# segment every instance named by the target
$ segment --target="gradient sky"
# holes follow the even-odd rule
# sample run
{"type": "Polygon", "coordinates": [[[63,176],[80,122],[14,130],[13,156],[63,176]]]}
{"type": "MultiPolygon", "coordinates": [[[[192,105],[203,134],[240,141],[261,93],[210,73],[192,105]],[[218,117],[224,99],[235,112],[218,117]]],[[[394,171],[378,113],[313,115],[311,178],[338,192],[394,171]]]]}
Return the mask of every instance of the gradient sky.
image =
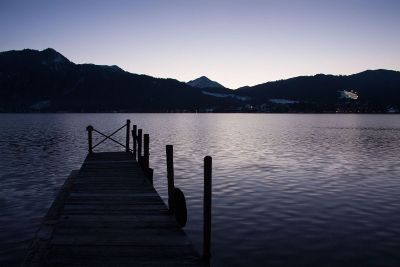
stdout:
{"type": "Polygon", "coordinates": [[[374,1],[364,0],[267,1],[235,1],[167,0],[121,1],[67,0],[37,1],[0,0],[0,51],[28,48],[43,50],[48,47],[54,48],[75,63],[90,63],[119,66],[127,71],[159,77],[168,77],[186,81],[205,75],[230,88],[234,88],[302,75],[313,75],[318,73],[351,74],[365,70],[382,68],[400,70],[400,0],[378,0],[374,1]]]}

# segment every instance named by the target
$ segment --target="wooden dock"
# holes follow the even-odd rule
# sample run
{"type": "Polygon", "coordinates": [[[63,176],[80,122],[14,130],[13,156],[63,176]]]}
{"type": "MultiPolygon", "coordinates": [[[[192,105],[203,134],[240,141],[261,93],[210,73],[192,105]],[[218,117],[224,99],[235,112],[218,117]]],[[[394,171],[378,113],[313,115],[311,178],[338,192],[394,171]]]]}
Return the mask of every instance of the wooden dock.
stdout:
{"type": "MultiPolygon", "coordinates": [[[[136,141],[140,142],[134,126],[133,139],[134,149],[127,148],[126,152],[93,152],[93,147],[89,136],[89,152],[80,170],[72,172],[64,184],[44,219],[22,266],[209,266],[209,245],[205,244],[205,250],[202,257],[196,252],[191,242],[181,227],[186,224],[186,204],[177,198],[173,202],[172,192],[169,192],[169,207],[166,206],[152,185],[152,174],[145,157],[149,155],[145,144],[144,157],[136,147],[136,141]]],[[[171,170],[173,182],[173,169],[168,168],[170,188],[171,170]]],[[[209,239],[210,232],[204,234],[205,239],[209,239]]],[[[204,227],[208,231],[207,226],[205,221],[204,227]]],[[[129,122],[127,126],[129,133],[129,122]]]]}

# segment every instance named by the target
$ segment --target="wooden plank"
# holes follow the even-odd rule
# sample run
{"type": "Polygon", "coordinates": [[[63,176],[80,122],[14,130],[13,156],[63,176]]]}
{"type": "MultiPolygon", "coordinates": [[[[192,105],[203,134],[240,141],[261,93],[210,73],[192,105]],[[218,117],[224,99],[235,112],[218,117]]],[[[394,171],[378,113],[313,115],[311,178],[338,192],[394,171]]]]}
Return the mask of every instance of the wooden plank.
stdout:
{"type": "Polygon", "coordinates": [[[157,205],[161,205],[159,199],[155,198],[147,198],[146,200],[140,199],[133,200],[129,199],[109,199],[107,200],[95,198],[96,199],[85,198],[87,199],[68,199],[65,203],[65,204],[76,205],[102,205],[106,206],[119,205],[138,205],[147,206],[156,204],[157,205]]]}
{"type": "Polygon", "coordinates": [[[151,255],[156,258],[164,257],[171,258],[180,258],[185,257],[192,258],[193,256],[192,246],[185,246],[181,245],[177,246],[157,246],[159,247],[152,246],[148,247],[144,246],[96,246],[92,245],[84,246],[54,245],[53,246],[50,252],[50,257],[58,257],[79,258],[83,259],[87,258],[91,258],[100,256],[100,258],[117,257],[129,257],[142,258],[147,257],[151,255]]]}
{"type": "Polygon", "coordinates": [[[89,210],[98,211],[112,212],[115,211],[115,212],[122,211],[153,211],[160,212],[162,215],[164,211],[168,211],[165,206],[159,205],[148,205],[144,206],[140,205],[90,205],[82,204],[84,205],[78,204],[80,205],[66,205],[64,208],[64,212],[73,211],[91,211],[89,210]]]}
{"type": "Polygon", "coordinates": [[[91,259],[76,259],[62,258],[58,257],[50,258],[46,266],[63,266],[86,267],[91,266],[95,267],[124,266],[130,266],[153,267],[157,267],[161,266],[166,267],[180,267],[203,266],[207,266],[204,263],[197,259],[160,259],[154,258],[149,255],[146,259],[135,259],[134,257],[126,258],[104,258],[95,257],[91,259]]]}
{"type": "MultiPolygon", "coordinates": [[[[147,195],[156,195],[157,193],[150,189],[146,188],[99,188],[93,187],[95,188],[90,189],[91,193],[94,194],[111,194],[115,195],[122,194],[127,194],[132,193],[132,195],[138,195],[136,194],[147,195]]],[[[77,193],[84,192],[88,192],[87,188],[75,187],[74,190],[77,193]]]]}
{"type": "Polygon", "coordinates": [[[117,228],[99,227],[87,229],[64,227],[58,226],[54,233],[57,237],[66,238],[64,237],[79,238],[110,238],[114,240],[125,240],[127,241],[132,240],[137,241],[140,239],[151,239],[168,236],[172,239],[186,238],[185,234],[181,229],[177,227],[163,228],[133,228],[123,229],[117,228]]]}
{"type": "Polygon", "coordinates": [[[171,216],[161,215],[162,214],[154,215],[134,215],[130,214],[120,215],[118,217],[114,216],[104,215],[92,215],[84,214],[82,215],[64,215],[59,218],[59,222],[68,221],[72,221],[93,222],[95,221],[106,222],[133,221],[131,222],[137,221],[144,222],[172,222],[176,223],[175,219],[171,216]]]}
{"type": "Polygon", "coordinates": [[[112,234],[106,236],[78,235],[80,236],[59,235],[55,235],[51,243],[53,245],[96,245],[100,246],[115,245],[144,246],[170,246],[187,245],[191,245],[191,242],[185,237],[176,237],[172,235],[147,237],[143,236],[116,236],[112,234]]]}
{"type": "Polygon", "coordinates": [[[130,197],[134,198],[141,197],[147,198],[145,197],[158,197],[158,195],[156,192],[142,193],[121,193],[117,194],[113,193],[102,193],[96,192],[92,193],[86,192],[81,192],[77,193],[72,191],[70,196],[73,197],[91,197],[100,199],[109,197],[108,198],[112,197],[115,198],[120,197],[124,197],[128,198],[130,197]]]}
{"type": "Polygon", "coordinates": [[[129,194],[124,196],[116,195],[109,195],[101,197],[89,195],[82,195],[76,196],[78,195],[70,196],[66,201],[66,203],[75,202],[82,202],[89,203],[92,201],[101,203],[106,202],[116,203],[121,202],[127,203],[132,202],[138,203],[142,202],[145,203],[149,203],[160,202],[160,198],[158,195],[146,196],[133,196],[129,194]]]}
{"type": "MultiPolygon", "coordinates": [[[[138,183],[136,184],[127,184],[126,186],[120,185],[122,184],[118,185],[108,186],[104,184],[100,184],[91,186],[87,184],[75,185],[74,184],[74,189],[72,193],[81,193],[76,191],[78,191],[78,190],[82,191],[84,190],[83,194],[87,193],[88,194],[94,194],[96,190],[104,190],[108,189],[112,191],[113,190],[115,190],[115,194],[119,193],[123,193],[116,190],[120,190],[125,188],[131,192],[150,192],[155,194],[158,195],[158,193],[152,188],[148,185],[146,184],[138,183]]],[[[128,195],[129,193],[128,192],[124,195],[128,195]]]]}
{"type": "Polygon", "coordinates": [[[126,212],[135,211],[158,211],[162,213],[164,212],[168,212],[168,210],[165,206],[160,203],[161,204],[153,205],[125,205],[127,204],[121,205],[99,205],[77,204],[73,205],[69,204],[64,206],[64,212],[75,211],[85,211],[89,213],[91,212],[89,211],[96,211],[117,212],[122,211],[126,212]]]}
{"type": "Polygon", "coordinates": [[[87,212],[89,211],[83,210],[69,210],[71,211],[66,211],[62,214],[69,215],[81,215],[85,214],[96,215],[107,215],[117,216],[129,213],[131,214],[138,215],[149,215],[147,216],[154,215],[163,214],[167,216],[170,214],[166,211],[155,211],[149,210],[151,211],[141,210],[128,210],[110,211],[98,210],[87,212]]]}
{"type": "Polygon", "coordinates": [[[66,220],[58,222],[58,228],[77,228],[81,229],[92,228],[118,228],[122,229],[129,228],[134,228],[138,229],[147,228],[176,228],[176,222],[171,220],[162,220],[158,219],[153,221],[133,220],[116,220],[112,221],[84,220],[66,220]]]}

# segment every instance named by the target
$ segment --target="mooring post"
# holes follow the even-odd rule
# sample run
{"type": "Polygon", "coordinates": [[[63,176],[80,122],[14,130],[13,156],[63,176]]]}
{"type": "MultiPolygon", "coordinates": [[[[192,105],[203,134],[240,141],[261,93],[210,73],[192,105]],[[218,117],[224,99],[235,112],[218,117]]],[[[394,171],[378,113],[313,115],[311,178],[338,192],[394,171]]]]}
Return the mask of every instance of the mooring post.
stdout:
{"type": "Polygon", "coordinates": [[[203,233],[203,258],[208,261],[211,256],[211,208],[212,186],[212,157],[206,156],[204,159],[204,187],[203,218],[204,222],[203,233]]]}
{"type": "Polygon", "coordinates": [[[137,139],[137,125],[133,125],[132,133],[133,145],[133,155],[135,162],[137,159],[136,153],[137,139]]]}
{"type": "Polygon", "coordinates": [[[169,210],[172,214],[174,211],[172,194],[174,187],[174,175],[173,156],[173,146],[171,145],[166,145],[167,168],[167,172],[168,190],[168,202],[169,210]]]}
{"type": "Polygon", "coordinates": [[[144,150],[143,155],[144,153],[143,160],[143,167],[146,172],[148,171],[149,167],[149,138],[149,134],[144,134],[143,140],[144,138],[144,144],[143,148],[144,150]]]}
{"type": "Polygon", "coordinates": [[[146,172],[148,180],[150,181],[151,185],[153,185],[153,178],[154,170],[152,168],[148,168],[146,172]]]}
{"type": "Polygon", "coordinates": [[[93,152],[92,147],[92,138],[93,126],[89,125],[86,129],[88,133],[88,151],[90,155],[93,152]]]}
{"type": "Polygon", "coordinates": [[[137,139],[138,143],[138,161],[141,165],[142,147],[142,129],[138,129],[138,136],[137,134],[138,141],[137,139]]]}
{"type": "Polygon", "coordinates": [[[128,118],[126,125],[126,152],[130,152],[130,121],[128,118]]]}

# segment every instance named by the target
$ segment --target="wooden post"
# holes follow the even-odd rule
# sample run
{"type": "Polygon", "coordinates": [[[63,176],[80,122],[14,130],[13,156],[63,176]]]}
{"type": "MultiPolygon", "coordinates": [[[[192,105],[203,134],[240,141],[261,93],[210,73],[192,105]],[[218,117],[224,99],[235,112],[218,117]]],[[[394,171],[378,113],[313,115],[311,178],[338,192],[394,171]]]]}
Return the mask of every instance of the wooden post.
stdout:
{"type": "Polygon", "coordinates": [[[144,153],[143,159],[144,159],[143,165],[144,163],[143,168],[145,169],[146,173],[149,168],[149,138],[149,134],[144,134],[144,138],[143,136],[144,142],[144,147],[143,145],[144,153]]]}
{"type": "Polygon", "coordinates": [[[130,152],[130,120],[127,120],[126,127],[126,152],[130,152]]]}
{"type": "Polygon", "coordinates": [[[92,136],[93,128],[90,124],[86,129],[88,133],[88,151],[90,155],[93,152],[92,147],[92,136]]]}
{"type": "Polygon", "coordinates": [[[133,145],[133,155],[135,162],[137,159],[137,154],[136,156],[137,150],[136,152],[137,140],[137,125],[133,125],[132,133],[133,145]]]}
{"type": "Polygon", "coordinates": [[[152,168],[148,168],[146,172],[147,173],[147,177],[151,184],[152,186],[153,184],[153,178],[154,170],[152,168]]]}
{"type": "Polygon", "coordinates": [[[168,202],[169,210],[172,214],[174,211],[173,202],[172,193],[174,189],[174,175],[173,156],[173,146],[171,145],[166,145],[167,168],[167,172],[168,190],[168,202]]]}
{"type": "Polygon", "coordinates": [[[203,234],[203,258],[208,261],[211,256],[211,208],[212,186],[212,157],[206,156],[204,159],[204,188],[203,217],[204,221],[203,234]]]}
{"type": "Polygon", "coordinates": [[[138,162],[141,163],[142,149],[142,129],[138,129],[138,136],[137,134],[138,141],[137,139],[138,143],[138,162]]]}

